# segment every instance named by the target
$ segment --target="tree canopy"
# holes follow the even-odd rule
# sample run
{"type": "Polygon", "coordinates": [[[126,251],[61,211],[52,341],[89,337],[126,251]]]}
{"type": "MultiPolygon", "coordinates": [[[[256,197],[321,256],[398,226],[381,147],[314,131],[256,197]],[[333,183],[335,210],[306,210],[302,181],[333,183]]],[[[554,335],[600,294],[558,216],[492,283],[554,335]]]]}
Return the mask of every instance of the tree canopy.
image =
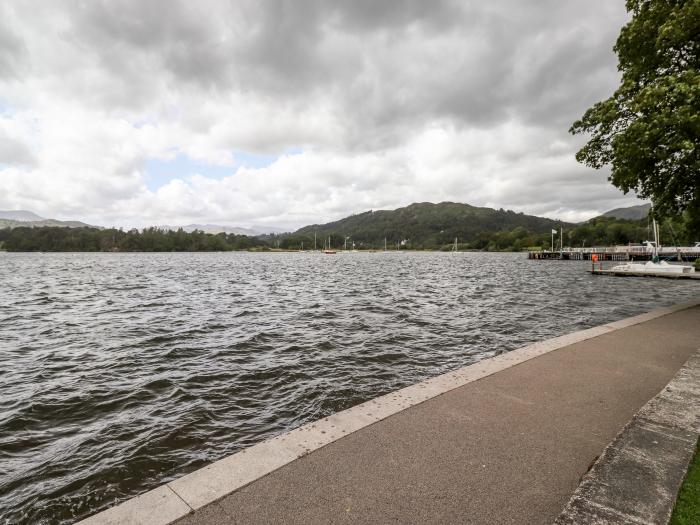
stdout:
{"type": "Polygon", "coordinates": [[[698,145],[700,134],[700,38],[700,0],[627,0],[626,5],[633,18],[623,27],[614,48],[619,60],[618,68],[622,74],[621,84],[611,97],[592,106],[569,130],[573,133],[591,133],[590,141],[575,155],[578,161],[597,169],[607,165],[611,167],[610,181],[626,193],[633,190],[641,197],[652,199],[657,216],[675,217],[685,212],[694,221],[700,221],[700,160],[698,156],[698,145]]]}

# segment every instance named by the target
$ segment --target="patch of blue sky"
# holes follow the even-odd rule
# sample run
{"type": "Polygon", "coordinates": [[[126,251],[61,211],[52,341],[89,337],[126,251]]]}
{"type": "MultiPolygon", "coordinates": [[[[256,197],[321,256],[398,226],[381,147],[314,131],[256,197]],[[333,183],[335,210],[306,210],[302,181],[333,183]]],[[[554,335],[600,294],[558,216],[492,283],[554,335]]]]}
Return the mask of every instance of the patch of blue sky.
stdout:
{"type": "Polygon", "coordinates": [[[233,154],[236,167],[261,168],[269,166],[278,160],[279,156],[266,154],[257,154],[240,151],[234,151],[233,154]]]}
{"type": "Polygon", "coordinates": [[[198,174],[210,178],[220,179],[232,175],[235,171],[236,167],[213,165],[196,161],[183,154],[179,154],[171,159],[148,159],[145,164],[145,183],[152,192],[165,185],[173,179],[185,179],[193,175],[198,174]]]}
{"type": "Polygon", "coordinates": [[[0,115],[10,115],[12,112],[12,110],[8,103],[2,98],[0,96],[0,115]]]}
{"type": "Polygon", "coordinates": [[[269,166],[278,160],[281,156],[298,154],[302,152],[302,148],[290,148],[281,155],[260,154],[237,151],[232,152],[236,163],[232,166],[215,165],[194,160],[183,154],[177,154],[174,158],[166,160],[160,159],[151,159],[147,160],[144,167],[145,171],[145,181],[147,186],[151,191],[155,191],[173,179],[185,179],[196,174],[209,178],[218,179],[233,175],[239,167],[245,167],[259,169],[269,166]]]}

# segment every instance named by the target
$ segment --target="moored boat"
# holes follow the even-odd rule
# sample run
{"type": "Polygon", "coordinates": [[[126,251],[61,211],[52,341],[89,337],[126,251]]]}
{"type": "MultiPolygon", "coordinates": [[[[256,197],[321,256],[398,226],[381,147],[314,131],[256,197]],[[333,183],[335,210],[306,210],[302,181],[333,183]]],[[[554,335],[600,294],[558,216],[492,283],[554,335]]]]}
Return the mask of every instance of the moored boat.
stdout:
{"type": "Polygon", "coordinates": [[[631,262],[613,266],[610,271],[618,273],[628,273],[637,275],[650,274],[648,275],[659,274],[682,274],[695,273],[695,269],[692,265],[674,264],[670,264],[666,261],[660,260],[658,255],[659,239],[658,225],[654,219],[653,221],[654,243],[646,242],[647,246],[651,245],[653,250],[652,260],[645,263],[637,263],[631,262]]]}
{"type": "Polygon", "coordinates": [[[651,274],[662,273],[694,273],[695,271],[694,267],[689,265],[671,264],[665,261],[659,261],[657,256],[656,261],[652,260],[645,263],[626,263],[612,267],[611,270],[617,272],[641,274],[647,273],[651,274]]]}
{"type": "Polygon", "coordinates": [[[326,245],[324,241],[324,246],[323,253],[326,254],[336,254],[337,252],[331,248],[331,238],[329,235],[328,240],[326,245]]]}

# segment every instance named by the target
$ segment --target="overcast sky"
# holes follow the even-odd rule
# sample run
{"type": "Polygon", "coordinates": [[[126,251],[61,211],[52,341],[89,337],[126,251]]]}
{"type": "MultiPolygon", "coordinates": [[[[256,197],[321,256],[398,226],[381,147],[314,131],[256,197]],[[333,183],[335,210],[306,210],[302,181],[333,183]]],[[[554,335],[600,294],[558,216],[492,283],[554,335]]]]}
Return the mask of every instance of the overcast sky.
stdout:
{"type": "Polygon", "coordinates": [[[416,202],[449,200],[571,220],[583,220],[611,208],[639,203],[610,186],[606,174],[577,165],[573,155],[584,139],[567,134],[571,123],[593,103],[611,94],[619,80],[612,46],[627,17],[622,0],[373,1],[171,1],[16,1],[0,3],[0,209],[28,209],[46,217],[83,220],[94,224],[130,226],[201,223],[291,228],[372,209],[394,208],[416,202]]]}

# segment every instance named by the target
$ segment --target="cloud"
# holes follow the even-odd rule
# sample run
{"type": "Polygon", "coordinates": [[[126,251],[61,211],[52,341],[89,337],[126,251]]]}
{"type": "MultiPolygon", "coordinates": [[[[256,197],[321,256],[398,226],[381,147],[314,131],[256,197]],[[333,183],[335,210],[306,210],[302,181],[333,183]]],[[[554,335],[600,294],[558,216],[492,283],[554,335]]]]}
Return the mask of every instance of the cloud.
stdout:
{"type": "Polygon", "coordinates": [[[44,215],[128,226],[197,222],[294,227],[368,209],[400,206],[415,201],[456,200],[576,220],[633,201],[609,186],[605,174],[579,167],[572,156],[582,141],[567,134],[568,126],[592,103],[608,95],[619,81],[612,45],[627,16],[621,4],[604,1],[523,3],[501,0],[486,3],[449,1],[325,2],[314,0],[240,1],[77,1],[60,3],[10,1],[0,11],[0,208],[30,208],[44,215]],[[148,161],[187,158],[192,162],[173,163],[173,175],[159,188],[149,187],[148,161]],[[259,168],[241,167],[235,158],[238,153],[278,159],[259,168]],[[217,168],[218,177],[176,168],[199,164],[217,168]]]}
{"type": "Polygon", "coordinates": [[[13,166],[25,166],[30,167],[35,165],[36,159],[28,143],[24,130],[19,129],[18,123],[10,119],[6,119],[0,118],[0,165],[13,166]]]}

